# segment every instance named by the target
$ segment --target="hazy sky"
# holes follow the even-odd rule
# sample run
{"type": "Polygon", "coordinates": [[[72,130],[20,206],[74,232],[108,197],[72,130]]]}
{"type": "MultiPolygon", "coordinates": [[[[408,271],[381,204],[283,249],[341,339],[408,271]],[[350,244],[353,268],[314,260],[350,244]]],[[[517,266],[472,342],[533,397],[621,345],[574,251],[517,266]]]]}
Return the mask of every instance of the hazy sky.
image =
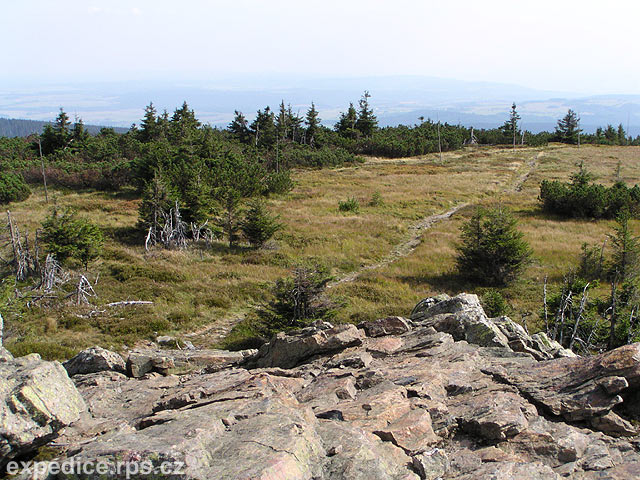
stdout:
{"type": "Polygon", "coordinates": [[[296,73],[315,76],[423,75],[470,80],[500,81],[544,89],[576,91],[582,93],[640,93],[640,63],[639,58],[640,2],[636,0],[533,0],[445,0],[441,1],[417,0],[224,0],[151,0],[23,0],[2,2],[0,6],[0,86],[23,82],[62,83],[74,80],[123,80],[156,78],[183,79],[207,79],[243,73],[296,73]]]}

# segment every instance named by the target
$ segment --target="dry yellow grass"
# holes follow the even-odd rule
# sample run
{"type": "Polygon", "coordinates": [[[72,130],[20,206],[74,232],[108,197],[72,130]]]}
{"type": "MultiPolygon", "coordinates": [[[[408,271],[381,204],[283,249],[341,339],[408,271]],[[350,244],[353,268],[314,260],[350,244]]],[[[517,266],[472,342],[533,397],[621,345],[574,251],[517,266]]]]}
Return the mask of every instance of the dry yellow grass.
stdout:
{"type": "MultiPolygon", "coordinates": [[[[268,300],[270,287],[276,279],[287,275],[293,265],[302,260],[314,260],[329,266],[337,278],[379,261],[410,235],[409,227],[418,220],[463,202],[473,205],[500,202],[514,210],[535,253],[535,261],[521,281],[503,291],[514,307],[515,315],[539,310],[541,282],[546,274],[554,282],[576,261],[582,243],[601,243],[613,222],[564,220],[545,216],[539,210],[537,199],[541,179],[567,179],[581,161],[605,183],[613,183],[619,161],[625,182],[640,183],[640,148],[634,147],[550,146],[543,149],[469,149],[446,154],[443,163],[434,155],[399,160],[373,159],[352,168],[294,171],[296,186],[291,193],[268,200],[272,210],[279,213],[286,229],[278,234],[273,248],[260,251],[229,251],[222,242],[210,249],[183,252],[158,250],[148,255],[134,234],[139,200],[121,195],[56,192],[58,206],[70,206],[102,227],[107,237],[104,256],[89,268],[93,277],[100,272],[100,280],[96,288],[99,304],[128,299],[153,300],[154,306],[117,310],[90,318],[82,318],[83,311],[69,306],[51,311],[27,310],[21,320],[10,319],[15,347],[43,351],[52,358],[96,343],[117,348],[141,338],[152,338],[156,332],[212,331],[211,335],[193,337],[204,344],[221,333],[219,328],[268,300]],[[340,213],[337,202],[354,196],[360,203],[359,214],[340,213]],[[384,203],[372,207],[368,204],[377,191],[384,203]],[[530,161],[544,150],[529,175],[530,161]],[[519,191],[514,191],[515,185],[524,180],[519,191]]],[[[411,254],[379,269],[366,271],[354,281],[337,285],[331,292],[348,300],[337,316],[343,321],[359,321],[389,314],[407,314],[418,299],[431,294],[475,289],[451,276],[460,224],[474,209],[468,207],[423,233],[421,245],[411,254]]],[[[35,230],[48,212],[42,193],[38,190],[27,201],[9,206],[22,229],[35,230]]]]}

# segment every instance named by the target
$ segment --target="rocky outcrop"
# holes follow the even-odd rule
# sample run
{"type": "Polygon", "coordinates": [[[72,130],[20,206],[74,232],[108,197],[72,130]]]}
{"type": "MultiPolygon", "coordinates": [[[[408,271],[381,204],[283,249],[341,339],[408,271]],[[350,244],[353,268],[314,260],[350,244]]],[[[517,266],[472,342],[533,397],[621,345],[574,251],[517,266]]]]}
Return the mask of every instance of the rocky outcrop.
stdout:
{"type": "Polygon", "coordinates": [[[472,294],[461,294],[452,298],[447,295],[442,295],[425,299],[418,303],[411,314],[411,320],[421,325],[433,327],[435,330],[451,334],[455,340],[465,340],[472,344],[487,347],[505,347],[517,352],[527,353],[539,360],[563,357],[574,357],[573,352],[565,349],[558,343],[549,339],[544,333],[539,333],[533,336],[529,335],[524,328],[507,317],[488,319],[477,296],[472,294]]]}
{"type": "Polygon", "coordinates": [[[113,371],[125,373],[125,361],[119,354],[97,346],[91,348],[84,350],[68,361],[63,363],[63,365],[67,371],[69,376],[80,374],[86,374],[104,371],[113,371]]]}
{"type": "Polygon", "coordinates": [[[640,387],[640,344],[624,346],[603,354],[587,358],[564,358],[551,362],[542,362],[513,368],[507,365],[496,365],[488,367],[484,371],[515,387],[533,403],[555,416],[560,416],[569,421],[589,421],[594,428],[610,433],[625,435],[635,435],[635,428],[611,410],[624,401],[620,393],[640,387]]]}
{"type": "Polygon", "coordinates": [[[79,418],[86,409],[85,403],[60,363],[42,361],[38,354],[34,354],[15,359],[6,358],[0,365],[0,465],[11,459],[28,453],[57,437],[60,431],[79,418]]]}
{"type": "Polygon", "coordinates": [[[88,406],[88,413],[67,428],[59,443],[67,446],[60,457],[77,464],[100,461],[109,467],[103,478],[122,478],[117,465],[128,462],[150,469],[150,474],[159,479],[637,479],[640,476],[640,439],[634,426],[640,410],[632,407],[640,396],[640,343],[588,358],[571,357],[545,336],[531,336],[521,327],[507,318],[487,319],[475,295],[443,296],[421,302],[408,320],[394,316],[360,325],[335,326],[321,322],[289,334],[278,334],[256,353],[234,363],[174,375],[176,360],[164,350],[137,353],[151,358],[152,371],[134,378],[110,370],[72,377],[88,406]],[[158,367],[164,361],[153,358],[173,358],[174,368],[158,367]]]}

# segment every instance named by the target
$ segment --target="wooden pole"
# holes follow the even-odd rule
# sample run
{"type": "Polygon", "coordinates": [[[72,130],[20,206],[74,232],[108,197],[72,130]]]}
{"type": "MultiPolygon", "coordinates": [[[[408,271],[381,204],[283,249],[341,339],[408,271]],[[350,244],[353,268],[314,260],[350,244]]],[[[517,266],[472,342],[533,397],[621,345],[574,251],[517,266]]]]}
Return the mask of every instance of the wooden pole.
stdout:
{"type": "Polygon", "coordinates": [[[443,159],[442,154],[441,140],[440,129],[440,125],[439,116],[438,118],[437,127],[438,139],[439,155],[440,161],[441,163],[443,159]]]}
{"type": "Polygon", "coordinates": [[[42,139],[38,138],[39,151],[41,162],[41,168],[43,179],[44,188],[45,194],[45,198],[47,204],[48,202],[48,193],[46,179],[44,160],[43,158],[41,144],[41,140],[42,139]]]}

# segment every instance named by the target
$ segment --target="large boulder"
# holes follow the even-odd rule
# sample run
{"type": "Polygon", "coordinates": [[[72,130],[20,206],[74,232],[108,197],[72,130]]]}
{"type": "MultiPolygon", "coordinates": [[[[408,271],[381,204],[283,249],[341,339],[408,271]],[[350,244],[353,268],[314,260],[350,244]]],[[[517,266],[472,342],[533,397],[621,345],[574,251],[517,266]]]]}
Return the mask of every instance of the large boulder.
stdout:
{"type": "Polygon", "coordinates": [[[487,347],[498,347],[509,348],[509,342],[507,338],[497,326],[487,318],[477,296],[472,294],[460,294],[455,297],[438,299],[438,297],[424,300],[417,305],[411,315],[412,321],[426,327],[431,327],[438,331],[451,334],[455,340],[465,340],[470,343],[487,347]]]}
{"type": "Polygon", "coordinates": [[[463,293],[453,297],[444,295],[426,298],[416,305],[411,314],[411,319],[414,323],[451,334],[455,340],[465,340],[470,343],[486,347],[497,347],[508,348],[516,352],[525,353],[538,360],[547,360],[552,358],[575,357],[574,353],[562,347],[558,342],[551,340],[543,332],[530,336],[524,328],[506,316],[490,319],[486,315],[477,295],[463,293]]]}
{"type": "Polygon", "coordinates": [[[107,350],[97,346],[84,350],[69,360],[63,363],[63,365],[67,371],[69,376],[73,376],[79,374],[85,374],[94,373],[102,371],[113,371],[125,373],[125,361],[118,353],[107,350]]]}
{"type": "Polygon", "coordinates": [[[86,409],[85,403],[60,363],[43,361],[36,353],[16,359],[0,362],[0,465],[17,456],[28,453],[54,439],[61,430],[77,420],[86,409]]]}
{"type": "Polygon", "coordinates": [[[292,368],[318,355],[338,352],[348,347],[361,345],[364,338],[363,333],[354,325],[339,325],[339,326],[327,329],[312,327],[293,334],[278,333],[266,344],[261,347],[253,362],[253,366],[260,367],[273,367],[292,368]]]}

